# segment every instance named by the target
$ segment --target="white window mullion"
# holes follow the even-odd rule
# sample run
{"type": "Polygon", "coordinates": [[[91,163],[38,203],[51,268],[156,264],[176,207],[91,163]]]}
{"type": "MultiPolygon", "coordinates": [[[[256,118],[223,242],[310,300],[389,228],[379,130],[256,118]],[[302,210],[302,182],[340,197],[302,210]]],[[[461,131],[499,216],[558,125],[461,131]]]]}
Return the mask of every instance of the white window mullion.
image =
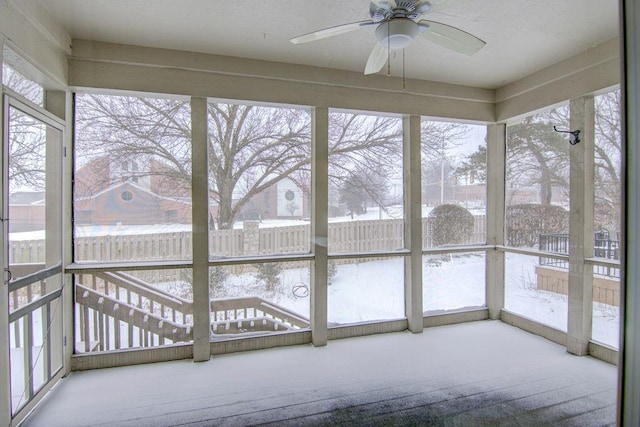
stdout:
{"type": "Polygon", "coordinates": [[[192,173],[192,217],[193,273],[193,353],[194,361],[205,361],[210,359],[210,308],[208,262],[209,221],[208,172],[207,108],[207,99],[192,97],[191,102],[192,173]]]}
{"type": "MultiPolygon", "coordinates": [[[[492,124],[487,126],[487,203],[486,207],[487,229],[487,245],[500,246],[505,245],[505,211],[506,125],[502,124],[492,124]]],[[[486,252],[486,272],[485,276],[486,296],[486,304],[489,311],[489,317],[494,320],[499,318],[505,302],[505,253],[494,249],[486,252]]]]}
{"type": "Polygon", "coordinates": [[[410,251],[410,255],[405,258],[405,313],[408,323],[408,329],[415,334],[423,331],[422,243],[421,192],[421,116],[408,116],[403,119],[403,134],[404,154],[403,158],[405,219],[404,230],[405,248],[410,251]]]}
{"type": "MultiPolygon", "coordinates": [[[[46,220],[45,225],[47,237],[45,243],[46,269],[64,262],[64,243],[68,239],[64,239],[63,214],[64,210],[65,194],[63,187],[65,167],[63,157],[66,134],[47,126],[46,143],[46,211],[46,220]]],[[[64,120],[66,112],[65,104],[66,96],[65,92],[57,91],[45,91],[45,109],[64,120]]],[[[63,324],[56,319],[47,319],[51,322],[48,336],[43,335],[49,342],[52,351],[59,355],[63,350],[63,343],[57,339],[64,337],[63,324]]],[[[64,277],[60,274],[47,279],[47,292],[61,287],[64,277]]],[[[62,311],[67,307],[64,296],[52,306],[62,311]]]]}
{"type": "Polygon", "coordinates": [[[315,258],[312,264],[311,285],[311,317],[312,343],[316,346],[326,345],[328,337],[327,325],[328,313],[327,305],[328,297],[327,274],[328,260],[327,256],[328,232],[328,130],[329,120],[328,109],[316,107],[313,114],[312,127],[312,198],[311,210],[312,214],[311,234],[311,246],[315,258]]]}

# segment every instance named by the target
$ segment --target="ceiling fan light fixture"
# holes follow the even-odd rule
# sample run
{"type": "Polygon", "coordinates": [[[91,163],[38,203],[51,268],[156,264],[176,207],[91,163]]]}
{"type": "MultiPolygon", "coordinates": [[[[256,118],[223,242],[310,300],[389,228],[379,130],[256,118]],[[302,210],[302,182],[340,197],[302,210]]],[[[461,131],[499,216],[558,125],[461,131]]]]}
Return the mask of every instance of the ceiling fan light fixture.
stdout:
{"type": "Polygon", "coordinates": [[[375,31],[376,36],[380,44],[387,46],[391,49],[401,49],[410,45],[416,35],[418,35],[419,27],[416,22],[408,18],[394,18],[390,20],[379,24],[375,31]]]}

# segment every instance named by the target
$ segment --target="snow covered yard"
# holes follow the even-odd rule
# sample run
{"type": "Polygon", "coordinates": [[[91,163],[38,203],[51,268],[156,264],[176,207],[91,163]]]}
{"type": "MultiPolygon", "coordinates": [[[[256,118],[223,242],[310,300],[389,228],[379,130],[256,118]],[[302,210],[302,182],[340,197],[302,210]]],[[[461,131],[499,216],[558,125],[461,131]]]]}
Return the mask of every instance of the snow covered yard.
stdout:
{"type": "MultiPolygon", "coordinates": [[[[390,320],[404,317],[403,257],[388,259],[369,259],[364,262],[338,265],[328,289],[328,317],[331,324],[344,324],[380,320],[390,320]]],[[[425,313],[485,306],[485,257],[483,252],[423,256],[423,309],[425,313]]],[[[539,258],[524,255],[507,254],[505,309],[564,331],[567,327],[567,296],[537,289],[535,281],[535,268],[539,258]]],[[[294,288],[301,287],[308,290],[310,284],[308,263],[306,267],[283,270],[279,276],[280,282],[275,289],[268,290],[256,281],[255,272],[230,276],[225,286],[224,297],[245,296],[251,293],[283,306],[305,317],[309,317],[310,307],[309,296],[300,297],[305,293],[294,292],[294,288]]],[[[617,348],[619,329],[619,307],[594,302],[593,327],[593,339],[617,348]]]]}

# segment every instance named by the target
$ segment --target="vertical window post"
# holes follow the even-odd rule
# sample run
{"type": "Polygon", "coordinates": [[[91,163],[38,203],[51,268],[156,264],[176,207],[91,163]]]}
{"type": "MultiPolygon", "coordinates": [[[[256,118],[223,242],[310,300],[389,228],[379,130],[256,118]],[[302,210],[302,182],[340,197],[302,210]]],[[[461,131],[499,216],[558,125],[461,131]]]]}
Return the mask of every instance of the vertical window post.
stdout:
{"type": "MultiPolygon", "coordinates": [[[[506,127],[505,123],[487,125],[487,206],[486,210],[487,220],[487,245],[501,246],[505,244],[505,185],[506,177],[505,173],[506,161],[506,127]]],[[[497,250],[488,250],[486,257],[486,304],[489,311],[489,318],[495,320],[500,318],[500,314],[505,302],[505,253],[497,250]]]]}
{"type": "Polygon", "coordinates": [[[404,229],[405,248],[410,250],[410,255],[405,258],[405,312],[408,322],[408,329],[415,334],[423,331],[423,305],[422,282],[422,258],[421,177],[421,116],[409,116],[404,118],[403,123],[404,165],[404,199],[406,215],[404,229]]]}
{"type": "Polygon", "coordinates": [[[312,342],[314,346],[321,346],[326,345],[328,336],[327,327],[328,314],[327,309],[327,274],[328,260],[327,256],[328,234],[328,118],[328,109],[318,107],[314,110],[312,122],[312,203],[311,246],[314,256],[314,260],[312,264],[311,285],[311,318],[312,342]]]}
{"type": "MultiPolygon", "coordinates": [[[[46,268],[52,267],[70,260],[65,258],[66,251],[64,249],[63,242],[72,240],[64,239],[63,214],[65,207],[66,193],[63,189],[65,167],[63,153],[66,135],[47,126],[46,135],[46,212],[45,228],[47,237],[45,244],[46,268]]],[[[50,354],[43,358],[45,364],[52,365],[52,358],[57,358],[62,356],[64,350],[63,343],[65,332],[65,326],[60,319],[64,319],[62,313],[67,307],[71,307],[70,300],[65,300],[64,293],[57,303],[54,319],[47,306],[43,308],[44,317],[48,320],[50,331],[44,325],[43,338],[49,341],[50,354]]],[[[66,112],[66,93],[61,91],[45,91],[45,108],[52,113],[64,120],[66,112]]],[[[65,279],[61,273],[48,279],[46,283],[49,291],[62,287],[65,279]]],[[[57,366],[47,366],[44,371],[49,373],[57,366]]],[[[71,335],[72,329],[68,329],[71,335]]],[[[62,358],[64,368],[64,358],[62,358]]]]}
{"type": "Polygon", "coordinates": [[[208,172],[207,108],[207,99],[192,97],[191,102],[191,110],[192,168],[192,183],[193,263],[193,353],[194,361],[206,361],[210,359],[210,308],[208,262],[209,221],[208,172]]]}

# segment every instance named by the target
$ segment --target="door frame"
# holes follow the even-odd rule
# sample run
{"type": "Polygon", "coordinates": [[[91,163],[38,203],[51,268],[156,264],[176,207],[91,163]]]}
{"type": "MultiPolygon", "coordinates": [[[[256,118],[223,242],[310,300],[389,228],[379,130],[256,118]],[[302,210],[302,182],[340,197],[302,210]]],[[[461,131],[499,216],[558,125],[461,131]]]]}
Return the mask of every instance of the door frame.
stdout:
{"type": "MultiPolygon", "coordinates": [[[[14,425],[20,423],[40,400],[57,382],[64,375],[65,369],[64,344],[66,308],[64,304],[63,290],[65,285],[63,270],[63,192],[60,186],[59,199],[52,205],[60,210],[56,220],[59,236],[56,247],[50,249],[59,250],[60,262],[17,280],[12,280],[9,268],[9,220],[9,110],[14,109],[59,132],[59,152],[53,160],[49,159],[51,141],[45,140],[47,154],[45,172],[45,179],[48,183],[50,176],[58,175],[58,180],[62,180],[64,163],[62,154],[65,141],[66,129],[65,121],[8,88],[2,86],[2,101],[0,105],[2,120],[0,127],[2,138],[1,142],[2,158],[0,165],[0,173],[2,184],[0,194],[0,221],[2,228],[0,235],[0,254],[3,276],[3,288],[0,294],[0,325],[7,325],[0,329],[0,387],[0,425],[14,425]],[[43,312],[50,316],[49,305],[53,300],[58,299],[62,342],[54,344],[62,353],[61,366],[53,372],[48,366],[48,381],[38,388],[23,406],[14,413],[12,408],[10,346],[10,318],[23,309],[17,310],[10,316],[9,311],[9,295],[11,291],[27,283],[35,283],[47,277],[51,277],[59,274],[60,286],[37,301],[31,312],[43,308],[43,312]],[[51,160],[56,164],[51,165],[51,160]]],[[[46,360],[50,363],[50,349],[46,360]]],[[[48,344],[49,350],[53,344],[49,339],[48,344]]],[[[43,336],[43,340],[49,338],[43,336]]]]}

